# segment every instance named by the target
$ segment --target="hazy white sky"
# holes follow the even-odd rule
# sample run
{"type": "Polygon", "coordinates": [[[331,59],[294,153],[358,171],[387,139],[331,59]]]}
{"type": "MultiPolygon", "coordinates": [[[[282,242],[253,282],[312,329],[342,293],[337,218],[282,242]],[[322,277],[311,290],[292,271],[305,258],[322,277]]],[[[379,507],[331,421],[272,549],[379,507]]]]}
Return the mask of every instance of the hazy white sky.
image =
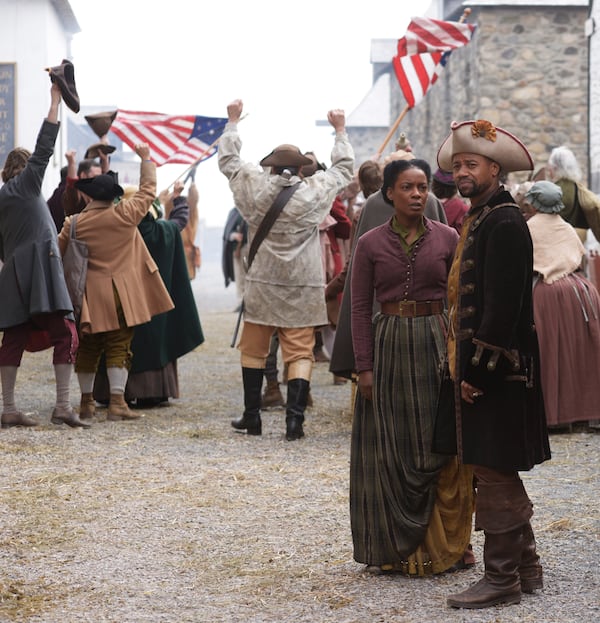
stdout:
{"type": "MultiPolygon", "coordinates": [[[[277,144],[291,141],[304,150],[314,150],[319,159],[328,163],[332,139],[327,129],[315,127],[315,119],[324,119],[330,108],[343,108],[348,115],[360,103],[372,84],[370,57],[371,40],[381,38],[397,39],[404,35],[411,16],[423,15],[431,3],[427,0],[373,0],[363,3],[351,3],[346,0],[307,0],[291,3],[274,0],[231,0],[227,2],[188,0],[69,0],[82,31],[74,37],[72,51],[79,94],[83,105],[163,112],[171,114],[194,114],[225,117],[228,102],[241,97],[247,116],[240,124],[243,159],[257,162],[277,144]]],[[[209,226],[222,225],[232,204],[226,178],[218,171],[216,156],[200,164],[196,180],[200,194],[200,214],[209,226]]],[[[159,187],[166,187],[186,168],[178,164],[159,167],[159,187]]]]}

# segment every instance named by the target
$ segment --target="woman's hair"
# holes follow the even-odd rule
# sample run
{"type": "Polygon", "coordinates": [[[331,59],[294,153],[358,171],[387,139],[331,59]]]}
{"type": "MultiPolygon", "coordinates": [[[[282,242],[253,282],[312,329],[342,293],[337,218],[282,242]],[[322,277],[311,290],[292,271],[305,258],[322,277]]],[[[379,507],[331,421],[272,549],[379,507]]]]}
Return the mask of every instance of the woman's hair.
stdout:
{"type": "Polygon", "coordinates": [[[360,165],[358,172],[358,182],[365,198],[378,191],[381,187],[383,180],[382,170],[380,164],[371,160],[367,160],[360,165]]]}
{"type": "Polygon", "coordinates": [[[413,159],[411,160],[395,160],[390,162],[385,166],[383,174],[382,194],[384,199],[388,204],[393,205],[393,203],[387,196],[387,190],[393,187],[399,175],[404,172],[410,169],[420,169],[425,175],[429,184],[431,177],[431,169],[428,163],[421,159],[413,159]]]}
{"type": "Polygon", "coordinates": [[[32,153],[23,148],[14,148],[7,156],[2,172],[2,181],[5,183],[22,172],[26,165],[32,153]]]}
{"type": "Polygon", "coordinates": [[[553,149],[550,155],[548,162],[551,176],[553,180],[558,180],[564,178],[576,182],[581,180],[582,176],[582,172],[572,151],[565,146],[560,146],[553,149]]]}

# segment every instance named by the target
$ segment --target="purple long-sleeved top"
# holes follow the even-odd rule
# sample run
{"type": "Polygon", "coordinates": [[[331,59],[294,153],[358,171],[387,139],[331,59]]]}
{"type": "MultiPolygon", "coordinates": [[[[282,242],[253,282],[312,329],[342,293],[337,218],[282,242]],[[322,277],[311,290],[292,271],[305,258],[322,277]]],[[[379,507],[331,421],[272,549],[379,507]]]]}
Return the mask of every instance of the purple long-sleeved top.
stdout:
{"type": "Polygon", "coordinates": [[[352,262],[351,287],[352,308],[351,315],[352,337],[357,372],[373,369],[373,345],[374,339],[372,325],[374,297],[378,303],[405,300],[422,301],[447,299],[447,278],[453,259],[458,240],[458,233],[452,227],[424,218],[426,233],[415,243],[408,256],[401,243],[399,236],[391,227],[391,221],[362,235],[357,243],[352,262]]]}

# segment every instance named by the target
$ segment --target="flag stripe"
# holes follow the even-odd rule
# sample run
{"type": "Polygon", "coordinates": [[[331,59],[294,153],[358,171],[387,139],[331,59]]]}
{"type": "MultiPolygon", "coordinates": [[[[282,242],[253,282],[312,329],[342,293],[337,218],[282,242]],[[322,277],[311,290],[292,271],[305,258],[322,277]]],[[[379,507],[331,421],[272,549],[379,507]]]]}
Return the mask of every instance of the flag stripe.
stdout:
{"type": "Polygon", "coordinates": [[[398,41],[398,56],[409,56],[422,53],[448,51],[466,45],[471,39],[475,28],[472,24],[453,22],[447,22],[425,18],[413,18],[409,24],[406,35],[398,41]]]}
{"type": "Polygon", "coordinates": [[[121,140],[133,149],[137,143],[146,142],[150,149],[150,157],[158,166],[168,163],[193,164],[202,158],[208,158],[216,153],[216,144],[228,119],[185,115],[167,115],[162,113],[124,110],[118,110],[117,115],[110,128],[121,140]],[[204,139],[211,141],[205,144],[204,139]]]}
{"type": "Polygon", "coordinates": [[[429,87],[436,81],[438,76],[437,69],[440,66],[441,54],[420,54],[402,58],[395,57],[393,61],[393,66],[400,85],[401,89],[409,107],[412,108],[422,100],[429,87]]]}
{"type": "Polygon", "coordinates": [[[430,86],[436,82],[447,61],[452,50],[468,44],[471,39],[476,26],[471,24],[434,20],[427,18],[413,18],[408,27],[406,35],[398,40],[397,54],[391,61],[401,89],[409,108],[413,107],[422,100],[430,86]]]}

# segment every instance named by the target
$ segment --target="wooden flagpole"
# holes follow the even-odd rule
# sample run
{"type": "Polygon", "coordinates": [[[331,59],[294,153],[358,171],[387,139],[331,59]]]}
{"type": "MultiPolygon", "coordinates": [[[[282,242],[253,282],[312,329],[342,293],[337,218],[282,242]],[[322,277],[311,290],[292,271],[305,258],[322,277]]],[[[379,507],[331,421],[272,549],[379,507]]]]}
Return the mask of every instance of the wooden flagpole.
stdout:
{"type": "Polygon", "coordinates": [[[167,189],[171,187],[181,178],[189,172],[201,162],[208,157],[207,154],[209,154],[212,148],[217,144],[220,139],[220,135],[215,141],[212,142],[204,152],[202,156],[192,164],[173,180],[173,182],[167,186],[167,189]]]}
{"type": "MultiPolygon", "coordinates": [[[[386,136],[382,144],[377,151],[373,159],[378,162],[384,150],[391,138],[398,128],[402,120],[407,113],[410,108],[407,103],[404,109],[403,109],[386,136]]],[[[472,10],[469,8],[465,8],[463,13],[460,19],[459,18],[459,23],[464,23],[470,14],[472,10]]]]}
{"type": "Polygon", "coordinates": [[[409,109],[408,103],[398,117],[389,131],[383,142],[377,151],[374,157],[374,160],[378,161],[391,138],[398,128],[402,120],[407,113],[409,109]]]}

